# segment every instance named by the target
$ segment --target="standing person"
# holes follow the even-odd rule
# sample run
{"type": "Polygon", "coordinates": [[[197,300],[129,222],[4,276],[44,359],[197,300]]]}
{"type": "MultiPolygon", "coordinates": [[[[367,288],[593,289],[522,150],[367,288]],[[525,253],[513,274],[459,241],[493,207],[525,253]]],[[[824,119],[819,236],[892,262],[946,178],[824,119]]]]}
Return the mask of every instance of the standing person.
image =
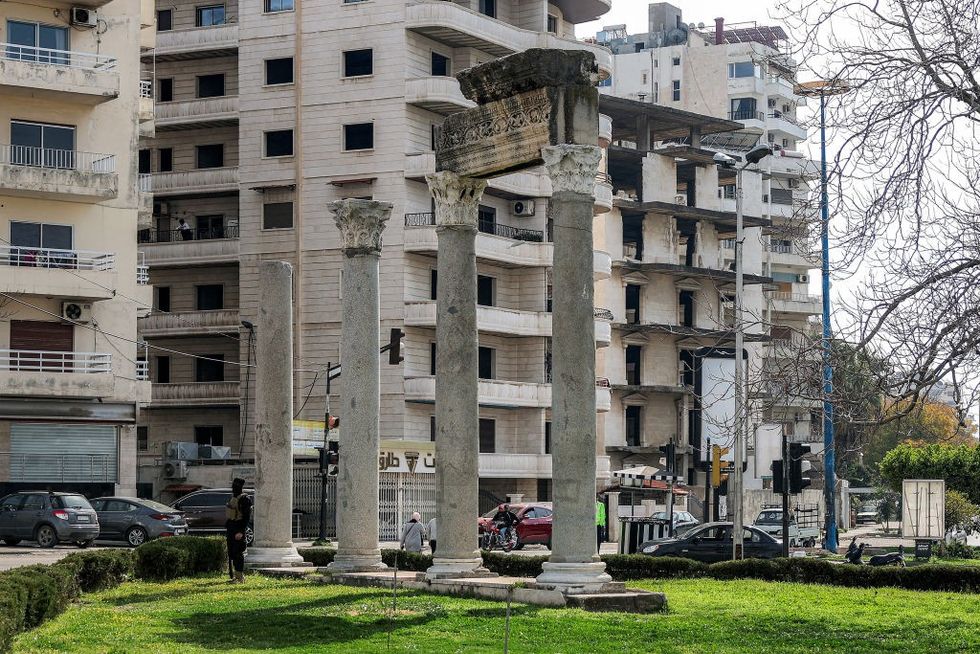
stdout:
{"type": "Polygon", "coordinates": [[[182,240],[192,240],[192,229],[182,217],[178,221],[178,228],[181,235],[182,240]]]}
{"type": "Polygon", "coordinates": [[[401,548],[409,552],[421,553],[424,537],[424,528],[421,522],[421,517],[418,512],[414,512],[408,522],[403,526],[401,535],[400,544],[401,548]]]}
{"type": "Polygon", "coordinates": [[[243,492],[245,483],[244,479],[235,478],[232,483],[232,497],[226,505],[226,535],[229,558],[234,568],[233,577],[230,583],[244,583],[244,558],[246,547],[245,533],[251,519],[252,511],[252,502],[248,495],[243,492]]]}
{"type": "Polygon", "coordinates": [[[427,524],[426,529],[429,544],[432,554],[434,555],[436,551],[437,539],[437,522],[435,517],[432,517],[427,524]]]}
{"type": "Polygon", "coordinates": [[[601,554],[601,543],[603,542],[604,538],[606,523],[606,509],[605,504],[602,500],[601,495],[596,495],[596,525],[597,547],[597,552],[601,554]]]}

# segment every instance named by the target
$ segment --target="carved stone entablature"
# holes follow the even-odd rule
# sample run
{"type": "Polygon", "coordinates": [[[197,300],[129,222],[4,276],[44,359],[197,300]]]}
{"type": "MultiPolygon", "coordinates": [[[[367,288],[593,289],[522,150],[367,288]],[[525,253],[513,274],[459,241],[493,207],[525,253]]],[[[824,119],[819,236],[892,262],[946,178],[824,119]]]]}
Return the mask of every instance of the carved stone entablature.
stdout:
{"type": "Polygon", "coordinates": [[[379,254],[382,246],[382,235],[393,208],[391,203],[370,200],[354,199],[345,199],[328,203],[327,207],[335,216],[335,221],[340,232],[342,241],[341,248],[346,256],[352,256],[360,254],[379,254]]]}
{"type": "Polygon", "coordinates": [[[601,150],[596,146],[564,144],[542,148],[542,157],[555,193],[566,192],[588,195],[594,195],[595,177],[601,157],[601,150]]]}
{"type": "Polygon", "coordinates": [[[425,176],[430,192],[435,202],[435,218],[437,227],[457,226],[477,228],[480,201],[487,185],[486,181],[458,175],[447,170],[425,176]]]}

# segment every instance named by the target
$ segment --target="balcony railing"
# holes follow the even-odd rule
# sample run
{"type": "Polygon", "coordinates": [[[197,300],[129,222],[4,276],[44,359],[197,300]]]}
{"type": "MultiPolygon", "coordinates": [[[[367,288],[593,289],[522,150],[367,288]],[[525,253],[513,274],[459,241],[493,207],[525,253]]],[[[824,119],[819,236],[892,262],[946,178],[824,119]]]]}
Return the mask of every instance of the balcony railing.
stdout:
{"type": "Polygon", "coordinates": [[[136,360],[136,376],[137,380],[144,381],[149,380],[149,364],[147,360],[143,359],[136,360]]]}
{"type": "Polygon", "coordinates": [[[222,227],[202,227],[185,232],[179,229],[173,230],[164,230],[146,229],[138,232],[138,243],[154,243],[177,242],[196,240],[227,239],[237,239],[239,235],[239,228],[236,224],[222,227]]]}
{"type": "Polygon", "coordinates": [[[140,173],[138,176],[138,191],[142,193],[148,193],[152,192],[152,174],[140,173]]]}
{"type": "Polygon", "coordinates": [[[775,292],[770,295],[775,300],[809,303],[818,303],[822,301],[821,296],[802,293],[782,292],[775,292]]]}
{"type": "Polygon", "coordinates": [[[766,249],[771,252],[781,254],[792,254],[794,250],[792,244],[772,243],[767,244],[766,249]]]}
{"type": "Polygon", "coordinates": [[[137,284],[141,285],[145,285],[149,284],[149,266],[144,264],[138,264],[137,267],[137,284]]]}
{"type": "Polygon", "coordinates": [[[749,120],[757,120],[764,121],[766,116],[765,112],[762,112],[754,110],[739,110],[735,111],[729,112],[729,118],[736,121],[749,120]]]}
{"type": "Polygon", "coordinates": [[[114,269],[115,259],[115,254],[111,253],[80,250],[71,250],[2,245],[0,249],[0,265],[75,270],[107,271],[114,269]]]}
{"type": "Polygon", "coordinates": [[[420,212],[418,213],[409,213],[405,214],[405,226],[414,227],[435,226],[435,215],[431,212],[420,212]]]}
{"type": "Polygon", "coordinates": [[[728,238],[720,240],[720,248],[726,250],[734,250],[735,246],[736,238],[728,238]]]}
{"type": "Polygon", "coordinates": [[[84,70],[104,71],[115,70],[117,62],[116,58],[97,54],[44,48],[8,43],[0,43],[0,59],[15,61],[20,61],[73,68],[84,70]]]}
{"type": "Polygon", "coordinates": [[[486,220],[478,220],[478,230],[483,233],[499,236],[516,240],[535,242],[543,242],[544,238],[544,232],[542,231],[519,228],[499,224],[486,220]]]}
{"type": "Polygon", "coordinates": [[[111,354],[107,353],[18,350],[0,349],[0,370],[8,371],[27,372],[75,373],[112,373],[111,354]]]}
{"type": "Polygon", "coordinates": [[[115,173],[115,155],[107,154],[45,148],[33,146],[0,144],[0,164],[16,165],[69,170],[78,170],[83,172],[100,173],[115,173]]]}
{"type": "Polygon", "coordinates": [[[606,308],[594,307],[594,318],[601,320],[614,321],[614,315],[612,311],[606,308]]]}
{"type": "Polygon", "coordinates": [[[139,89],[140,93],[140,97],[145,98],[153,98],[153,88],[151,80],[140,80],[140,84],[139,89]]]}

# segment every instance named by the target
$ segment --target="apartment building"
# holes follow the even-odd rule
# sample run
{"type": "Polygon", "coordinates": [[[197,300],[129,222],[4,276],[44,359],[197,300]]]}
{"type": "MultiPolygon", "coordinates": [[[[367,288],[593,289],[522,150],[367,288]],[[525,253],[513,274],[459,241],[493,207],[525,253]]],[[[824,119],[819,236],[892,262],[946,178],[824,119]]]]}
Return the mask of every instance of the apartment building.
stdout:
{"type": "Polygon", "coordinates": [[[150,218],[137,179],[136,145],[140,131],[152,132],[152,105],[140,95],[139,47],[153,45],[152,3],[92,0],[55,2],[1,4],[0,9],[0,495],[12,490],[44,488],[99,493],[135,494],[138,406],[150,398],[143,349],[137,346],[137,314],[150,308],[150,286],[135,243],[139,220],[150,218]]]}
{"type": "MultiPolygon", "coordinates": [[[[257,321],[258,263],[269,258],[291,261],[297,282],[295,293],[296,417],[322,420],[326,392],[323,371],[339,359],[341,256],[338,233],[325,204],[348,196],[393,202],[381,259],[381,330],[405,328],[404,363],[382,368],[381,431],[383,442],[429,443],[434,436],[434,342],[438,277],[433,209],[424,176],[435,170],[434,140],[446,115],[472,107],[452,75],[462,69],[532,47],[586,49],[596,54],[603,75],[612,72],[608,49],[575,40],[574,25],[608,12],[610,0],[332,0],[305,8],[292,0],[157,3],[157,46],[142,57],[156,99],[155,137],[141,140],[141,167],[152,178],[154,225],[140,234],[158,310],[142,321],[141,335],[173,353],[156,352],[149,361],[154,396],[139,427],[146,436],[139,477],[153,496],[172,486],[227,484],[228,472],[213,466],[195,466],[179,479],[165,474],[164,442],[183,441],[230,448],[231,459],[248,463],[253,451],[254,399],[254,340],[249,326],[257,321]]],[[[481,489],[487,501],[519,495],[531,500],[550,498],[550,270],[553,251],[547,215],[551,185],[541,170],[494,179],[484,195],[476,244],[479,276],[481,489]]],[[[598,280],[611,276],[610,255],[598,250],[591,264],[598,280]]],[[[611,320],[597,315],[597,347],[609,344],[611,320]]],[[[598,386],[599,410],[609,410],[610,389],[598,386]]],[[[611,206],[611,189],[600,184],[606,207],[611,206]]],[[[600,476],[608,478],[608,458],[602,456],[600,476]]],[[[343,376],[330,389],[336,403],[343,376]]]]}
{"type": "MultiPolygon", "coordinates": [[[[802,376],[792,372],[802,366],[818,366],[819,352],[812,342],[819,333],[820,297],[810,293],[810,272],[820,264],[812,246],[820,222],[811,199],[811,186],[818,175],[818,166],[798,149],[808,136],[796,112],[807,101],[794,93],[797,63],[787,54],[788,37],[782,27],[751,24],[726,25],[722,17],[710,23],[685,24],[680,9],[667,3],[649,4],[649,32],[629,36],[623,26],[607,26],[595,39],[614,51],[614,73],[601,87],[603,94],[703,113],[741,123],[740,129],[710,135],[703,132],[698,136],[701,147],[740,156],[759,141],[769,143],[775,153],[761,163],[763,178],[759,192],[745,190],[746,207],[761,200],[757,215],[771,222],[771,226],[749,238],[752,247],[745,250],[748,264],[773,281],[763,286],[763,305],[745,315],[751,329],[772,336],[750,368],[750,387],[753,392],[753,434],[764,425],[776,426],[776,435],[783,429],[794,441],[820,440],[821,406],[812,393],[798,394],[802,376]]],[[[760,456],[748,473],[747,488],[768,486],[768,463],[760,456]]],[[[734,211],[736,187],[731,179],[717,188],[719,208],[734,211]]],[[[734,240],[728,236],[719,243],[725,263],[734,261],[734,240]]]]}

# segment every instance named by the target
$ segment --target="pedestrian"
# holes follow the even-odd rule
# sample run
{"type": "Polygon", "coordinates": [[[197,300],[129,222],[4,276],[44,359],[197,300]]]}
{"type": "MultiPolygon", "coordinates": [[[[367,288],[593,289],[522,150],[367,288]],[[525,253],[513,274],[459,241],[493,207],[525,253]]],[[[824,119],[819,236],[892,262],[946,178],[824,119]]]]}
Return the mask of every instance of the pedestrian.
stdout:
{"type": "Polygon", "coordinates": [[[247,544],[245,534],[251,519],[252,511],[252,502],[248,495],[243,492],[245,481],[240,478],[235,478],[232,483],[232,497],[226,505],[226,536],[228,552],[231,565],[234,569],[230,583],[244,583],[244,557],[247,544]]]}
{"type": "Polygon", "coordinates": [[[418,512],[414,512],[409,520],[403,527],[400,542],[401,548],[409,552],[417,553],[421,553],[424,537],[424,528],[421,522],[421,517],[418,512]]]}
{"type": "Polygon", "coordinates": [[[182,217],[178,221],[178,229],[181,235],[182,240],[192,240],[192,229],[182,217]]]}
{"type": "Polygon", "coordinates": [[[426,530],[428,541],[432,554],[434,555],[436,551],[437,537],[437,525],[436,518],[432,517],[427,524],[426,530]]]}
{"type": "Polygon", "coordinates": [[[603,542],[604,538],[606,523],[606,509],[605,504],[602,500],[601,495],[596,495],[596,525],[597,547],[597,552],[601,554],[601,543],[603,542]]]}

